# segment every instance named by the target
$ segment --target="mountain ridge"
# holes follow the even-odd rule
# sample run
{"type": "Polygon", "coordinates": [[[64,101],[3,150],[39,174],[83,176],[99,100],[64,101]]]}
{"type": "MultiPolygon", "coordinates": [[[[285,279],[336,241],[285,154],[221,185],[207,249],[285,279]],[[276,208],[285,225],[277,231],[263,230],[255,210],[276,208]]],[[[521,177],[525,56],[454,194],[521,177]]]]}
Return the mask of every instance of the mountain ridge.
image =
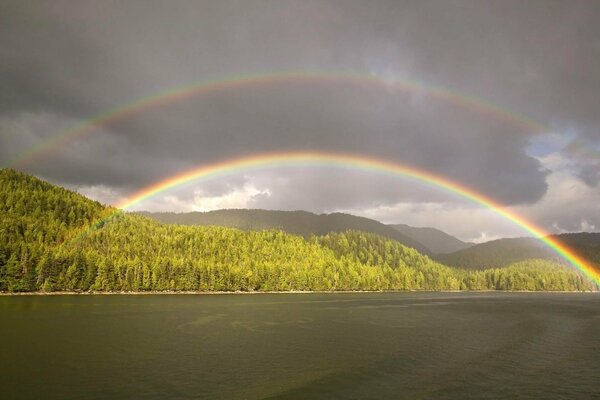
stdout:
{"type": "Polygon", "coordinates": [[[305,237],[318,236],[333,232],[342,232],[348,230],[357,230],[377,234],[395,240],[404,245],[415,249],[421,253],[429,255],[432,253],[427,246],[395,229],[376,220],[344,213],[318,214],[301,210],[291,211],[252,209],[224,209],[205,212],[172,213],[166,212],[139,212],[138,214],[144,215],[163,223],[180,224],[184,225],[219,226],[231,227],[249,231],[253,230],[276,229],[305,237]]]}
{"type": "Polygon", "coordinates": [[[274,229],[248,232],[238,229],[222,227],[163,224],[143,215],[119,212],[74,192],[16,171],[3,169],[0,176],[0,292],[71,291],[79,292],[152,291],[199,291],[380,290],[594,290],[593,284],[571,268],[544,260],[530,260],[504,268],[472,271],[448,267],[396,241],[377,234],[351,230],[306,238],[274,229]]]}
{"type": "Polygon", "coordinates": [[[432,254],[444,254],[451,253],[468,248],[476,244],[465,242],[439,229],[430,227],[415,227],[404,224],[392,224],[388,225],[419,242],[428,248],[432,254]]]}
{"type": "MultiPolygon", "coordinates": [[[[559,255],[539,239],[527,237],[519,238],[504,238],[478,244],[452,253],[434,255],[435,259],[449,266],[472,269],[501,268],[509,264],[535,258],[561,262],[565,262],[559,255]]],[[[600,267],[600,233],[585,232],[568,233],[549,235],[550,238],[556,239],[595,265],[600,267]]]]}

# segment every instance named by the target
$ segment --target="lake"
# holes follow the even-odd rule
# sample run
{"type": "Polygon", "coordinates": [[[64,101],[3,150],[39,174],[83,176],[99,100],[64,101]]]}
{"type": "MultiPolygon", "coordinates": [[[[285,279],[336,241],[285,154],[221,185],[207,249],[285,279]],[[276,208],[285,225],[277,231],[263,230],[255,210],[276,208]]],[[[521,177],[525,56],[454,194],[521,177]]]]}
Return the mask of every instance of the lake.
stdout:
{"type": "Polygon", "coordinates": [[[600,293],[398,293],[214,295],[106,295],[0,296],[0,379],[2,399],[313,399],[365,399],[600,398],[600,293]]]}

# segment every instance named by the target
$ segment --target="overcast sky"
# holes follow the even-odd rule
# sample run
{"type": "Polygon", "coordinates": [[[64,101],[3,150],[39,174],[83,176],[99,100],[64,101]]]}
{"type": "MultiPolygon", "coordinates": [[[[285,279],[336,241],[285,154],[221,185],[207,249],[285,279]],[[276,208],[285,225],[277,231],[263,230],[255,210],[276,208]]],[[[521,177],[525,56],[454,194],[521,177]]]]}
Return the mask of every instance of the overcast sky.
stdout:
{"type": "MultiPolygon", "coordinates": [[[[600,2],[596,1],[245,1],[1,1],[0,6],[0,164],[4,166],[68,128],[128,102],[176,87],[233,76],[294,71],[346,72],[392,80],[417,82],[494,105],[515,118],[501,118],[495,113],[423,91],[340,80],[297,80],[216,90],[159,107],[95,128],[94,132],[17,167],[112,205],[144,186],[197,165],[268,151],[318,150],[346,152],[395,161],[447,177],[496,200],[551,232],[600,230],[600,2]],[[529,128],[515,122],[520,118],[532,121],[529,128]]],[[[385,222],[438,227],[463,239],[480,241],[525,233],[491,212],[454,195],[409,180],[344,169],[309,167],[240,172],[216,179],[192,183],[140,203],[135,209],[181,211],[232,208],[303,209],[314,212],[346,211],[385,222]]]]}

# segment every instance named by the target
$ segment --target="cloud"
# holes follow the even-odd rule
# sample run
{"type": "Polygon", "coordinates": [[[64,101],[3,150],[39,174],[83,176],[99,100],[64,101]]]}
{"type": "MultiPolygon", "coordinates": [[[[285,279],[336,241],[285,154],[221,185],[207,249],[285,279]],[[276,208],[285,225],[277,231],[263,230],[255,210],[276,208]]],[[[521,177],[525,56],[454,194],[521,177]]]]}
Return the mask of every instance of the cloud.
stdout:
{"type": "Polygon", "coordinates": [[[85,196],[106,205],[117,204],[123,199],[123,195],[117,191],[113,188],[105,185],[91,186],[75,186],[65,185],[70,189],[76,191],[85,196]]]}
{"type": "MultiPolygon", "coordinates": [[[[302,209],[318,213],[325,212],[344,212],[375,219],[385,223],[404,223],[414,226],[431,226],[445,231],[465,241],[480,242],[499,238],[527,236],[531,234],[495,212],[447,191],[405,178],[345,168],[289,167],[255,171],[251,173],[242,172],[190,182],[134,205],[133,210],[168,211],[182,212],[191,211],[206,211],[227,208],[256,208],[286,210],[302,209]]],[[[575,231],[597,231],[600,224],[599,188],[590,187],[579,179],[570,160],[560,153],[552,153],[540,158],[540,162],[549,173],[548,178],[549,189],[545,196],[535,204],[509,207],[508,209],[549,233],[561,233],[575,231]]],[[[108,187],[76,187],[82,193],[103,202],[119,203],[131,193],[116,192],[108,187]]]]}
{"type": "Polygon", "coordinates": [[[370,218],[391,224],[400,223],[418,227],[435,227],[467,242],[482,242],[503,237],[513,237],[528,236],[529,234],[497,214],[492,210],[471,205],[467,206],[458,205],[452,206],[442,203],[433,202],[425,203],[420,202],[416,203],[399,203],[388,206],[383,206],[366,209],[357,209],[339,210],[346,212],[370,218]]]}
{"type": "Polygon", "coordinates": [[[564,159],[570,163],[570,167],[575,171],[576,176],[589,186],[596,187],[600,181],[600,142],[596,143],[576,137],[565,146],[561,153],[564,159]]]}
{"type": "Polygon", "coordinates": [[[261,190],[251,185],[245,185],[239,188],[233,188],[223,194],[217,195],[208,195],[201,189],[195,189],[191,200],[179,197],[174,194],[168,194],[154,198],[140,204],[133,205],[129,210],[136,211],[186,212],[197,211],[203,212],[220,209],[237,209],[250,208],[254,201],[257,197],[270,196],[270,191],[267,189],[261,190]]]}
{"type": "MultiPolygon", "coordinates": [[[[569,210],[551,209],[562,205],[554,189],[585,182],[582,196],[592,195],[597,184],[600,135],[599,81],[600,49],[595,45],[600,29],[594,16],[600,12],[600,5],[593,2],[411,2],[309,1],[211,2],[107,2],[58,0],[50,2],[3,1],[0,7],[0,162],[4,166],[17,155],[44,144],[56,133],[137,99],[172,88],[229,76],[240,76],[268,71],[313,70],[337,71],[423,83],[428,87],[445,89],[446,97],[389,85],[371,85],[364,82],[309,80],[229,88],[173,102],[100,127],[87,136],[25,166],[25,170],[52,181],[81,188],[106,188],[96,195],[110,200],[110,193],[123,196],[186,169],[244,155],[278,150],[310,150],[351,152],[402,163],[452,179],[506,205],[526,210],[551,228],[550,215],[561,214],[555,218],[561,227],[576,229],[584,221],[599,226],[591,212],[596,209],[573,198],[569,210]],[[592,159],[571,155],[569,173],[553,171],[542,157],[558,152],[557,143],[535,142],[540,129],[571,140],[575,138],[591,145],[592,159]],[[489,103],[507,111],[498,113],[489,103]]],[[[372,175],[309,168],[303,171],[273,170],[262,175],[228,177],[220,183],[203,181],[201,198],[208,204],[230,201],[256,206],[286,209],[301,208],[319,212],[342,208],[359,212],[422,202],[441,207],[431,215],[446,213],[447,207],[469,209],[465,202],[416,185],[372,175]]],[[[193,191],[164,201],[163,207],[188,209],[194,202],[193,191]]],[[[492,222],[489,227],[461,232],[462,237],[513,233],[492,222]]]]}
{"type": "Polygon", "coordinates": [[[563,155],[559,153],[554,153],[540,159],[542,163],[553,171],[548,178],[549,189],[547,194],[535,205],[515,207],[516,211],[537,223],[548,231],[557,233],[577,231],[596,231],[600,224],[600,204],[598,200],[600,196],[600,187],[589,186],[579,178],[577,168],[563,155]]]}

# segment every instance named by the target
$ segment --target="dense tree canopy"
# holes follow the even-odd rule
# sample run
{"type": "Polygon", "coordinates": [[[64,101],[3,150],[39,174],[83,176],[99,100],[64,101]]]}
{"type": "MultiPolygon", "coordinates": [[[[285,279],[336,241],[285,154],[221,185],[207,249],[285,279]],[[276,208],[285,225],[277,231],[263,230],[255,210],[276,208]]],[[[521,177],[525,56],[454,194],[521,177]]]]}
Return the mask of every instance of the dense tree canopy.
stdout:
{"type": "Polygon", "coordinates": [[[217,291],[329,290],[592,290],[592,285],[572,270],[548,261],[532,260],[515,264],[507,268],[471,271],[450,268],[436,262],[414,250],[388,238],[358,231],[339,232],[306,238],[276,230],[249,231],[213,226],[189,226],[162,224],[145,216],[122,213],[74,193],[12,170],[1,170],[0,175],[0,291],[24,291],[137,291],[160,290],[217,291]]]}

